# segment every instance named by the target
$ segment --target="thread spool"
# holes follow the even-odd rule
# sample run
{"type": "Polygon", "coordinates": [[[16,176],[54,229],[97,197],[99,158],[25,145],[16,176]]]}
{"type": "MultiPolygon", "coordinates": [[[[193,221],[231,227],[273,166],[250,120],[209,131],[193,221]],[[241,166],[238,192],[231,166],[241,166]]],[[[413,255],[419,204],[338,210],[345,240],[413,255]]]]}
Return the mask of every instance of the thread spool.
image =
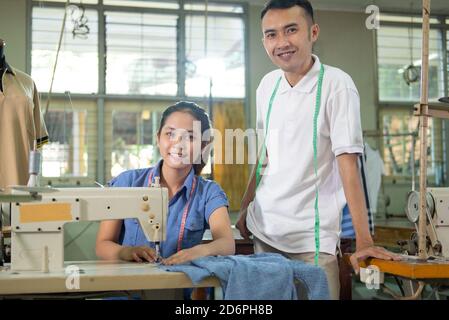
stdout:
{"type": "Polygon", "coordinates": [[[39,185],[38,182],[38,176],[40,171],[41,159],[41,154],[40,152],[36,150],[32,150],[31,152],[30,150],[29,163],[29,179],[27,185],[29,187],[35,187],[39,185]]]}

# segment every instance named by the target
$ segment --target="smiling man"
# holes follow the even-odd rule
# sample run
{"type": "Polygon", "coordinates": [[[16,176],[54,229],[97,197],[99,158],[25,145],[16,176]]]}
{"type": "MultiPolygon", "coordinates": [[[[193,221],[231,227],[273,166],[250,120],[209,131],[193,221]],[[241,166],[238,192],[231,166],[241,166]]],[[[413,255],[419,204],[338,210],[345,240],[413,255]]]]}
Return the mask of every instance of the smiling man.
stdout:
{"type": "Polygon", "coordinates": [[[312,53],[313,44],[317,41],[320,29],[314,20],[312,5],[306,0],[272,0],[267,3],[261,14],[264,47],[271,60],[279,69],[268,73],[262,80],[257,90],[257,126],[267,132],[259,163],[252,175],[245,194],[237,227],[244,238],[253,233],[255,252],[278,252],[290,258],[320,265],[327,275],[331,299],[339,299],[339,272],[336,254],[339,241],[341,214],[343,208],[348,202],[356,235],[356,251],[351,258],[354,269],[358,271],[358,261],[370,256],[391,260],[400,258],[383,248],[375,247],[369,231],[367,212],[360,180],[357,160],[363,149],[359,95],[351,77],[340,69],[322,64],[317,56],[312,53]],[[280,139],[270,139],[270,133],[275,130],[280,139]],[[268,159],[264,171],[262,165],[264,158],[268,159]]]}

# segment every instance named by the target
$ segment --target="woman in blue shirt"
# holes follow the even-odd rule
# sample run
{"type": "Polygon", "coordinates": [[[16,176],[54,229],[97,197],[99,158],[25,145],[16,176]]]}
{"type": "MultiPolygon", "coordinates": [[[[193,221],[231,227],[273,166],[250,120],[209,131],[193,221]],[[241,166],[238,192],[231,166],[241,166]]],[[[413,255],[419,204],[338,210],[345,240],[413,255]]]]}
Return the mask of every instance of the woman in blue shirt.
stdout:
{"type": "MultiPolygon", "coordinates": [[[[200,257],[212,255],[231,255],[235,253],[235,246],[228,213],[228,202],[225,194],[218,184],[212,181],[203,179],[200,175],[208,155],[206,151],[210,141],[203,142],[202,136],[210,133],[211,127],[208,115],[204,110],[194,103],[181,101],[166,109],[163,114],[157,136],[158,145],[162,159],[153,167],[143,169],[131,170],[124,172],[110,182],[111,187],[148,187],[158,176],[161,186],[168,188],[169,198],[169,208],[166,241],[161,243],[160,251],[163,263],[168,265],[184,263],[200,257]],[[210,228],[213,241],[206,244],[200,244],[205,230],[210,228]],[[195,130],[199,124],[202,130],[195,130]]],[[[99,258],[107,260],[145,261],[153,262],[157,259],[154,245],[147,241],[136,219],[102,221],[98,232],[96,244],[96,253],[99,258]]]]}

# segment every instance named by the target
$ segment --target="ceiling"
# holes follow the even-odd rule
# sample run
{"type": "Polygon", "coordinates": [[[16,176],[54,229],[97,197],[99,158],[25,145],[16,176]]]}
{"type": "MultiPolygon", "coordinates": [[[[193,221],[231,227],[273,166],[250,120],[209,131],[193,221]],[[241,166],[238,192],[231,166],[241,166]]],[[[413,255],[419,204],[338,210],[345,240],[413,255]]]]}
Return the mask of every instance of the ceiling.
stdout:
{"type": "MultiPolygon", "coordinates": [[[[418,0],[310,0],[314,8],[320,10],[347,11],[353,11],[364,12],[366,7],[369,5],[377,5],[381,11],[410,13],[411,11],[421,13],[422,1],[418,0]]],[[[449,0],[431,0],[431,15],[445,15],[449,14],[449,0]]],[[[248,0],[249,4],[262,5],[268,0],[248,0]]]]}

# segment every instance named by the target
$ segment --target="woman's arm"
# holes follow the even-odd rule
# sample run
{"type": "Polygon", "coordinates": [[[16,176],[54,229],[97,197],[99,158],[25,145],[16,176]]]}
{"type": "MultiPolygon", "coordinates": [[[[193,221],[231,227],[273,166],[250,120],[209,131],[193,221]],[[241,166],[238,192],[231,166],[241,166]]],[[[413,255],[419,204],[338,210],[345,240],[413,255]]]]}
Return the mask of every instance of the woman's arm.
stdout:
{"type": "Polygon", "coordinates": [[[204,244],[200,244],[192,248],[181,250],[163,261],[163,263],[168,265],[184,263],[204,256],[219,255],[233,255],[235,252],[235,242],[233,236],[232,230],[227,208],[225,207],[220,207],[211,214],[209,219],[209,223],[213,239],[210,243],[204,244]]]}
{"type": "Polygon", "coordinates": [[[97,235],[96,242],[96,254],[100,259],[107,260],[119,260],[119,253],[122,248],[122,246],[118,244],[118,240],[122,225],[123,220],[104,220],[106,221],[101,221],[97,235]]]}
{"type": "Polygon", "coordinates": [[[209,223],[213,241],[207,244],[199,245],[203,247],[205,254],[203,255],[231,255],[235,254],[235,243],[232,230],[228,212],[227,207],[220,207],[211,214],[209,219],[209,223]]]}
{"type": "Polygon", "coordinates": [[[123,220],[107,220],[101,222],[97,235],[96,244],[96,254],[100,259],[107,260],[120,260],[141,262],[145,260],[153,263],[156,259],[156,255],[153,249],[145,246],[135,247],[128,247],[117,244],[122,226],[123,220]]]}

